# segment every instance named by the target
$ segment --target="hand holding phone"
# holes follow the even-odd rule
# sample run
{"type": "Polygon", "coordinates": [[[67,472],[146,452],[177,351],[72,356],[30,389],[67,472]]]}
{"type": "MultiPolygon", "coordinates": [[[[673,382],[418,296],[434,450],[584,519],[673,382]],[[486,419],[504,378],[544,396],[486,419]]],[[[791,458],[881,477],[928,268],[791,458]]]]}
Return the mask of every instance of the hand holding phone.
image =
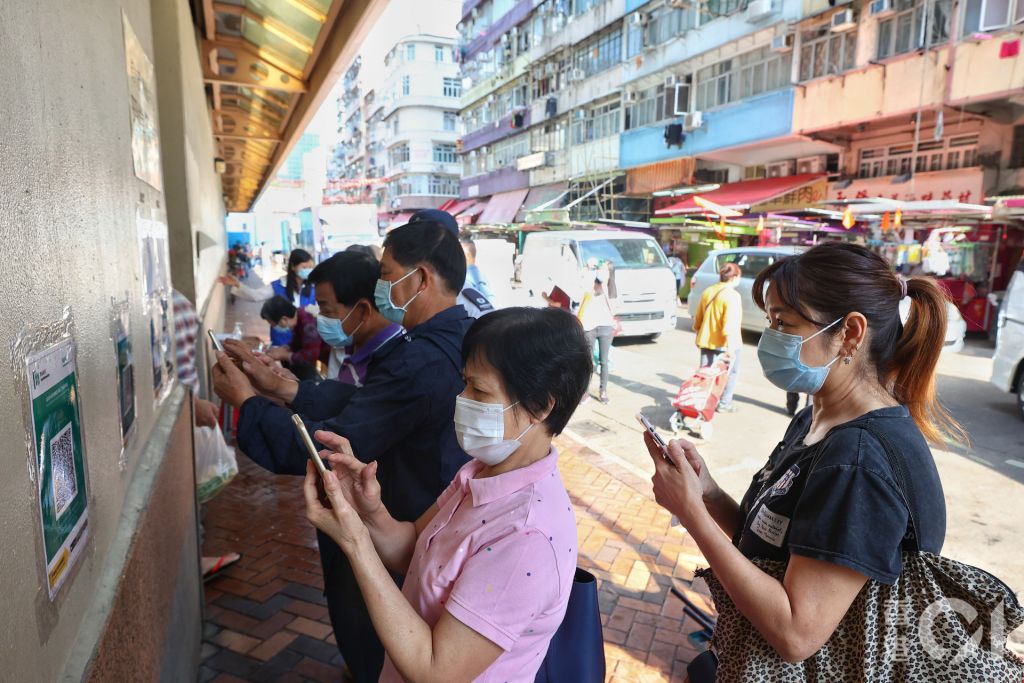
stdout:
{"type": "MultiPolygon", "coordinates": [[[[667,444],[657,431],[653,424],[641,413],[637,413],[636,418],[644,428],[661,448],[662,452],[662,457],[670,464],[675,466],[674,462],[669,457],[667,451],[667,444]]],[[[670,523],[672,527],[680,526],[680,522],[676,515],[672,515],[670,523]]]]}
{"type": "Polygon", "coordinates": [[[216,333],[212,330],[208,330],[208,334],[211,341],[213,345],[215,350],[220,353],[225,353],[225,349],[222,343],[216,335],[216,333]]]}
{"type": "Polygon", "coordinates": [[[649,432],[656,442],[662,448],[663,454],[667,457],[667,444],[657,431],[653,424],[641,413],[637,413],[636,418],[645,429],[645,430],[649,432]]]}
{"type": "Polygon", "coordinates": [[[325,474],[326,468],[301,418],[298,414],[292,414],[292,422],[295,427],[306,447],[310,458],[313,462],[321,477],[325,474]]]}

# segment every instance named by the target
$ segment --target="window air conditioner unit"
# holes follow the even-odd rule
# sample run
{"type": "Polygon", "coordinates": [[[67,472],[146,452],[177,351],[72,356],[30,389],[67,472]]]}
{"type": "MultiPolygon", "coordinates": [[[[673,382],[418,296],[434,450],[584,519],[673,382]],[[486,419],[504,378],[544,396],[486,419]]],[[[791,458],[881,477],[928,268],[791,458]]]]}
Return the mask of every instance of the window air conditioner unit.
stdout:
{"type": "Polygon", "coordinates": [[[694,4],[693,0],[669,0],[668,5],[673,8],[682,9],[688,9],[693,8],[694,4]]]}
{"type": "Polygon", "coordinates": [[[586,72],[582,69],[578,68],[574,68],[571,72],[570,76],[570,80],[575,81],[583,81],[586,77],[586,72]]]}
{"type": "Polygon", "coordinates": [[[820,174],[825,172],[826,168],[826,160],[824,156],[814,156],[797,159],[796,166],[796,172],[798,175],[809,174],[820,174]]]}
{"type": "Polygon", "coordinates": [[[630,23],[634,25],[645,25],[647,22],[647,17],[644,13],[640,12],[634,12],[630,17],[630,23]]]}
{"type": "Polygon", "coordinates": [[[703,124],[703,112],[698,111],[685,114],[684,119],[684,129],[687,131],[691,131],[700,128],[703,124]]]}
{"type": "Polygon", "coordinates": [[[664,86],[666,89],[671,88],[678,84],[680,82],[678,76],[674,74],[670,74],[664,78],[664,86]]]}
{"type": "Polygon", "coordinates": [[[639,101],[639,94],[635,91],[625,91],[623,95],[623,101],[626,103],[634,103],[639,101]]]}
{"type": "Polygon", "coordinates": [[[795,167],[795,163],[792,159],[787,161],[777,162],[766,165],[766,176],[769,178],[778,178],[790,176],[794,174],[795,167]]]}
{"type": "Polygon", "coordinates": [[[479,17],[480,13],[478,7],[474,7],[471,11],[471,18],[475,20],[480,18],[479,17]]]}
{"type": "Polygon", "coordinates": [[[794,34],[790,33],[782,35],[773,38],[771,46],[772,51],[781,53],[792,52],[794,45],[794,34]]]}
{"type": "Polygon", "coordinates": [[[501,35],[500,40],[501,44],[506,46],[509,42],[509,35],[506,33],[501,35]]]}
{"type": "Polygon", "coordinates": [[[771,15],[774,11],[773,4],[773,0],[750,0],[747,6],[746,19],[749,22],[759,21],[771,15]]]}
{"type": "Polygon", "coordinates": [[[830,30],[834,33],[842,33],[856,28],[856,22],[853,10],[848,8],[831,15],[830,30]]]}
{"type": "Polygon", "coordinates": [[[879,19],[894,13],[895,11],[893,0],[873,0],[870,4],[870,15],[879,19]]]}

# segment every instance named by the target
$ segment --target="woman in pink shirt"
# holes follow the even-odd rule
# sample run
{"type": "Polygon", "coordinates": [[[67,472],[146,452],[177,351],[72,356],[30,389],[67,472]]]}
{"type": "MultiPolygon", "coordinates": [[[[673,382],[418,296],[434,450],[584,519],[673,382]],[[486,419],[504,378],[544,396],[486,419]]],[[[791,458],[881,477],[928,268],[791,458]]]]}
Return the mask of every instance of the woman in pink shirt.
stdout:
{"type": "Polygon", "coordinates": [[[415,523],[395,521],[381,503],[375,463],[362,464],[342,437],[318,431],[315,438],[333,449],[322,454],[335,468],[321,479],[310,462],[305,483],[308,518],[336,541],[349,558],[387,656],[380,681],[439,681],[532,682],[565,612],[577,560],[577,535],[573,508],[559,474],[552,438],[563,430],[587,388],[593,362],[580,325],[572,315],[559,309],[507,308],[480,318],[467,332],[463,347],[465,390],[456,400],[454,426],[460,445],[473,459],[460,470],[452,483],[415,523]],[[403,589],[398,588],[388,571],[405,575],[403,589]]]}

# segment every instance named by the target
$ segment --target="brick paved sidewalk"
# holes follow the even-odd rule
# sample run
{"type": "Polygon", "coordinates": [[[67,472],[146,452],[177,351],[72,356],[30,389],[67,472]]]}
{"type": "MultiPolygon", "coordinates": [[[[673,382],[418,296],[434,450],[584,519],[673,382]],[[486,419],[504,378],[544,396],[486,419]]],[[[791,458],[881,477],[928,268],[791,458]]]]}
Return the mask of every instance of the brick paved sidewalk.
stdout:
{"type": "MultiPolygon", "coordinates": [[[[205,637],[200,681],[339,681],[342,662],[335,645],[322,594],[322,577],[313,528],[306,522],[299,478],[272,475],[240,456],[240,475],[206,508],[204,555],[235,551],[244,554],[241,561],[207,584],[205,637]]],[[[650,484],[585,447],[563,438],[559,440],[561,472],[576,509],[579,531],[581,565],[598,576],[600,607],[605,628],[608,680],[617,682],[682,681],[686,664],[697,654],[686,635],[700,629],[682,613],[682,603],[668,592],[673,577],[689,582],[702,559],[683,532],[669,528],[669,516],[650,498],[650,484]]]]}

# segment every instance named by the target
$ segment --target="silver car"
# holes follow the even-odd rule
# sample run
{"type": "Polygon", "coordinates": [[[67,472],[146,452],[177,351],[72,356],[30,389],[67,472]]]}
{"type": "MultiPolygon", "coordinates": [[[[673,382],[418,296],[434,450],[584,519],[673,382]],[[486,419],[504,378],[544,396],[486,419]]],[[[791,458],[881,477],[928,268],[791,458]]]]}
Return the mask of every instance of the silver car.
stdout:
{"type": "Polygon", "coordinates": [[[691,279],[691,289],[687,300],[689,315],[693,318],[704,291],[707,287],[719,282],[719,270],[729,263],[734,263],[740,267],[742,275],[738,287],[743,303],[742,329],[754,332],[762,332],[766,325],[765,314],[757,307],[752,298],[752,286],[755,278],[763,270],[782,258],[806,251],[806,247],[748,247],[711,251],[691,279]]]}
{"type": "MultiPolygon", "coordinates": [[[[743,302],[742,330],[761,333],[766,326],[765,313],[755,305],[752,296],[752,284],[760,272],[780,259],[806,251],[807,247],[750,247],[712,251],[691,278],[691,289],[687,301],[689,313],[692,319],[705,289],[719,281],[719,270],[728,263],[736,263],[740,268],[742,273],[738,288],[743,302]]],[[[943,352],[956,353],[963,349],[966,332],[966,324],[958,309],[951,302],[947,302],[947,325],[943,352]]],[[[901,313],[905,318],[909,311],[910,301],[903,301],[901,305],[901,313]]]]}

